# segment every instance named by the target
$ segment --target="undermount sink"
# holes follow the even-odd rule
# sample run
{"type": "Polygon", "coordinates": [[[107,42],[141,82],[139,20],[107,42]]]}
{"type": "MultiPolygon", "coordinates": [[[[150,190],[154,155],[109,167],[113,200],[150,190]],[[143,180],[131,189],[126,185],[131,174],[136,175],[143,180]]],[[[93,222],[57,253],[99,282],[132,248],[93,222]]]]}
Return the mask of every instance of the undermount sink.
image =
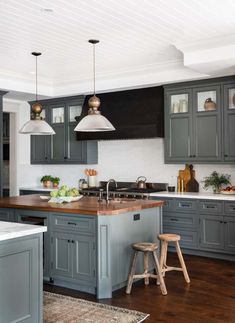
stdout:
{"type": "Polygon", "coordinates": [[[112,199],[111,198],[110,203],[126,203],[136,201],[136,199],[127,198],[129,199],[121,198],[114,198],[116,199],[112,199]]]}

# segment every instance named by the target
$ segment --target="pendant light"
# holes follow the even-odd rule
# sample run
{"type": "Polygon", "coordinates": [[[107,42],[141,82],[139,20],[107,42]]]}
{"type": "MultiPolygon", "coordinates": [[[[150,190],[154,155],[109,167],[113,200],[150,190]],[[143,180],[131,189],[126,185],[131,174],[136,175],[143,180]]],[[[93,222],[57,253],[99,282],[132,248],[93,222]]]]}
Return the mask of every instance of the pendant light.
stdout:
{"type": "Polygon", "coordinates": [[[37,76],[37,57],[41,55],[41,53],[37,52],[33,52],[31,53],[36,59],[36,102],[32,105],[31,112],[32,110],[31,120],[25,123],[19,131],[20,134],[44,135],[53,135],[56,133],[55,132],[52,128],[40,115],[42,111],[42,106],[38,101],[38,96],[37,89],[38,91],[37,76]]]}
{"type": "Polygon", "coordinates": [[[88,113],[88,115],[83,118],[78,124],[74,130],[75,131],[84,132],[88,132],[109,131],[114,131],[115,129],[108,119],[101,115],[101,113],[98,109],[100,105],[100,100],[95,94],[95,45],[100,42],[98,41],[100,40],[89,40],[88,42],[92,44],[93,46],[93,66],[94,88],[94,92],[93,96],[89,99],[88,104],[89,108],[88,113]]]}

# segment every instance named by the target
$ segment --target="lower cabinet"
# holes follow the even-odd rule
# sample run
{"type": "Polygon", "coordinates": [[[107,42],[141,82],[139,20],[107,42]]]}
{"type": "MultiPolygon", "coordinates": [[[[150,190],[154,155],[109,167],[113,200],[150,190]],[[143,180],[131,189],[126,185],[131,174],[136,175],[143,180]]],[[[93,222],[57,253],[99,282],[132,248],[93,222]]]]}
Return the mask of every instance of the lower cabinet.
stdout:
{"type": "Polygon", "coordinates": [[[95,240],[94,236],[86,235],[82,233],[72,234],[65,232],[51,232],[51,278],[57,278],[61,279],[65,278],[69,278],[77,282],[81,282],[82,283],[86,282],[94,285],[96,282],[96,272],[95,270],[96,266],[95,261],[96,257],[95,248],[95,240]]]}
{"type": "Polygon", "coordinates": [[[184,248],[185,253],[190,253],[220,258],[235,259],[235,201],[209,200],[198,199],[170,198],[165,198],[165,204],[163,207],[163,232],[179,234],[181,237],[180,245],[184,248]]]}
{"type": "Polygon", "coordinates": [[[50,224],[51,232],[50,230],[51,248],[50,253],[51,257],[50,276],[51,280],[54,280],[55,284],[95,294],[96,292],[96,217],[85,215],[73,215],[62,213],[50,213],[50,224]]]}
{"type": "Polygon", "coordinates": [[[224,249],[224,227],[223,216],[211,215],[200,215],[200,248],[222,250],[224,249]]]}

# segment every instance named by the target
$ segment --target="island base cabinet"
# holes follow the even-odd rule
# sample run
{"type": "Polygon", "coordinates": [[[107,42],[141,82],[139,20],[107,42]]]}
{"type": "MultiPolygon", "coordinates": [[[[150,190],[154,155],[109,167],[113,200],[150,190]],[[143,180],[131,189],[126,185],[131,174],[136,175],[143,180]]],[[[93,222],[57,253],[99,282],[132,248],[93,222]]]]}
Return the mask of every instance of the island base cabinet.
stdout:
{"type": "Polygon", "coordinates": [[[42,237],[38,235],[23,238],[13,239],[0,242],[0,322],[3,323],[17,322],[34,323],[42,323],[42,242],[42,237]]]}
{"type": "Polygon", "coordinates": [[[84,286],[78,289],[85,291],[90,292],[93,287],[95,293],[96,278],[95,265],[96,261],[95,246],[95,240],[93,236],[86,235],[82,234],[72,234],[60,232],[52,232],[51,237],[52,246],[51,249],[52,260],[51,265],[51,278],[54,279],[59,280],[59,284],[63,279],[65,285],[67,281],[72,284],[76,284],[84,286]]]}
{"type": "Polygon", "coordinates": [[[51,262],[51,276],[70,277],[72,278],[72,252],[70,243],[71,239],[70,235],[68,234],[63,233],[59,232],[53,232],[51,236],[52,248],[51,253],[52,257],[51,262]]]}

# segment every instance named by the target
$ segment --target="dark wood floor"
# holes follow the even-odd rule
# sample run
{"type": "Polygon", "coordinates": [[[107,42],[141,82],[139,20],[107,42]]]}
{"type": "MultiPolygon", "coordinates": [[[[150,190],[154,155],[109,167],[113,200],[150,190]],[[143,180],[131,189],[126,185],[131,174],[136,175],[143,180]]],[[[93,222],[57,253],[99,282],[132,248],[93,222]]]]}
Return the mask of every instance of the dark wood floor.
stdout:
{"type": "MultiPolygon", "coordinates": [[[[235,323],[235,262],[224,261],[194,256],[184,256],[188,269],[191,280],[191,285],[185,283],[181,272],[168,272],[166,278],[166,284],[168,291],[168,296],[162,296],[158,287],[152,280],[149,286],[144,286],[143,283],[136,283],[133,287],[131,295],[126,295],[124,289],[115,292],[112,299],[101,300],[100,303],[104,303],[112,305],[140,311],[150,313],[150,317],[145,323],[161,322],[178,323],[221,323],[228,322],[235,323]]],[[[64,294],[89,300],[96,301],[93,296],[75,291],[54,286],[45,285],[44,289],[48,291],[64,294]]],[[[174,254],[170,254],[168,258],[170,264],[177,264],[177,260],[174,254]]]]}

